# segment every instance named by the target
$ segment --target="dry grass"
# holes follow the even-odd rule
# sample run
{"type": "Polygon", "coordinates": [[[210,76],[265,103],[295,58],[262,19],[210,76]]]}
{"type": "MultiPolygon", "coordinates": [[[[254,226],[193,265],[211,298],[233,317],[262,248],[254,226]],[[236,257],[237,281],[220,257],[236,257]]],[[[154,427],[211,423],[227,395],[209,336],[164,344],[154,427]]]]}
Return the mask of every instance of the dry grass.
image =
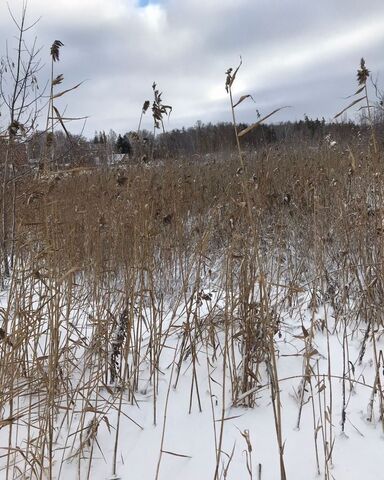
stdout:
{"type": "MultiPolygon", "coordinates": [[[[1,312],[0,369],[0,428],[7,431],[8,444],[1,447],[3,477],[7,478],[59,478],[66,461],[77,461],[78,478],[91,478],[93,456],[99,453],[98,430],[102,423],[113,429],[116,453],[121,440],[118,429],[126,403],[134,405],[142,393],[151,395],[153,422],[162,424],[166,436],[166,410],[158,411],[159,384],[171,339],[177,336],[168,388],[176,388],[185,366],[190,380],[189,410],[202,408],[199,369],[204,363],[209,372],[222,371],[222,419],[213,417],[216,445],[216,471],[209,474],[216,479],[229,472],[222,451],[227,404],[256,408],[259,393],[269,387],[273,405],[277,440],[280,449],[281,479],[285,478],[280,392],[279,341],[290,333],[285,312],[293,312],[302,321],[303,371],[296,393],[299,408],[298,429],[302,408],[312,408],[317,468],[329,479],[334,438],[332,415],[332,361],[328,355],[328,371],[320,371],[315,345],[318,332],[341,335],[344,354],[342,430],[345,426],[347,397],[355,382],[348,350],[350,335],[361,336],[361,362],[367,348],[373,348],[376,372],[369,408],[371,419],[376,409],[383,423],[383,394],[380,373],[383,361],[378,343],[383,331],[383,217],[382,166],[375,164],[376,158],[360,154],[365,146],[356,144],[347,151],[325,147],[315,150],[279,147],[244,155],[244,170],[239,171],[236,157],[225,157],[120,168],[116,170],[80,170],[51,174],[33,180],[29,179],[18,188],[14,267],[7,285],[7,300],[1,312]],[[311,321],[305,324],[302,297],[310,293],[311,321]],[[321,306],[329,315],[319,322],[316,312],[321,306]],[[117,424],[110,426],[111,412],[117,412],[117,424]],[[308,391],[313,392],[308,405],[308,391]]],[[[255,478],[249,435],[241,432],[247,444],[248,478],[255,478]]],[[[161,473],[162,442],[157,475],[161,473]]],[[[112,474],[117,474],[115,455],[112,474]]]]}
{"type": "MultiPolygon", "coordinates": [[[[152,423],[161,430],[154,478],[161,478],[165,455],[189,459],[189,454],[167,449],[167,434],[172,392],[188,387],[187,415],[208,408],[203,394],[208,391],[214,454],[206,478],[229,479],[236,446],[227,451],[226,432],[230,409],[259,409],[260,398],[268,398],[272,412],[270,428],[275,431],[280,480],[287,480],[284,423],[285,385],[290,382],[297,407],[296,429],[301,429],[304,412],[310,411],[316,472],[326,480],[331,480],[336,432],[344,436],[348,427],[348,405],[357,386],[370,390],[368,404],[362,406],[368,422],[384,425],[384,394],[381,377],[384,360],[382,352],[384,279],[383,264],[383,146],[375,133],[366,83],[369,74],[362,59],[357,96],[368,105],[369,135],[349,139],[346,147],[325,140],[317,147],[286,142],[254,151],[243,151],[242,138],[279,109],[239,132],[234,109],[251,95],[244,95],[235,103],[232,92],[239,69],[228,69],[225,86],[229,95],[238,152],[154,163],[154,142],[150,164],[138,163],[118,168],[75,169],[50,173],[48,166],[55,165],[54,128],[58,123],[67,131],[53,100],[71,90],[55,93],[54,86],[61,85],[62,75],[54,77],[53,64],[58,60],[61,41],[52,45],[51,86],[45,155],[45,171],[34,178],[30,171],[9,177],[8,165],[15,165],[18,128],[0,147],[2,166],[2,262],[1,281],[4,293],[0,316],[0,464],[2,479],[67,478],[69,463],[78,480],[92,478],[96,457],[103,457],[113,478],[118,478],[125,438],[120,433],[128,421],[136,433],[144,428],[130,413],[144,401],[150,402],[152,423]],[[113,443],[112,458],[106,458],[99,431],[107,428],[113,443]],[[300,358],[300,373],[284,377],[287,357],[300,358]],[[341,359],[333,359],[335,340],[339,344],[341,359]],[[362,366],[368,351],[372,360],[366,372],[362,366]],[[359,342],[358,358],[353,357],[352,346],[359,342]],[[326,350],[319,351],[318,342],[322,341],[326,350]]],[[[238,429],[245,449],[245,466],[248,478],[261,478],[264,466],[255,462],[250,429],[238,429]]],[[[155,83],[152,110],[155,135],[172,108],[163,104],[155,83]]],[[[149,109],[149,101],[144,102],[142,115],[149,109]]],[[[140,144],[141,118],[137,138],[140,144]]]]}

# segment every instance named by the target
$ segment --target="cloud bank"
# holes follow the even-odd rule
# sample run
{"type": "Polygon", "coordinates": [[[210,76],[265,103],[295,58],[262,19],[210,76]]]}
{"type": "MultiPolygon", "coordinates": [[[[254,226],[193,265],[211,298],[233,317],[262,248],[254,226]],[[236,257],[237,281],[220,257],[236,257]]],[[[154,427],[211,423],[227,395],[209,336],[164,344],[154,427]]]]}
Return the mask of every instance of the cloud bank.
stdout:
{"type": "MultiPolygon", "coordinates": [[[[28,17],[32,20],[42,17],[29,36],[37,35],[43,61],[49,64],[49,47],[56,38],[65,44],[55,71],[64,74],[66,87],[86,79],[80,88],[67,96],[62,106],[72,116],[90,115],[84,132],[90,137],[95,130],[114,130],[121,132],[136,128],[143,100],[151,98],[151,86],[154,80],[164,93],[164,102],[173,105],[172,115],[165,127],[172,128],[193,125],[198,119],[204,122],[230,121],[227,96],[224,87],[226,68],[237,65],[240,54],[244,62],[235,87],[236,96],[251,93],[257,104],[244,102],[239,109],[239,118],[244,121],[253,121],[256,108],[262,113],[283,105],[293,106],[275,116],[275,121],[302,118],[304,114],[315,117],[331,118],[346,102],[342,99],[356,89],[355,75],[361,56],[365,57],[369,69],[376,73],[384,71],[384,2],[380,0],[366,0],[363,6],[360,0],[323,0],[319,2],[304,0],[182,0],[75,0],[29,0],[28,17]]],[[[0,53],[4,53],[6,39],[12,43],[15,32],[5,1],[0,0],[0,53]]],[[[22,0],[11,0],[10,6],[17,17],[22,0]]],[[[79,131],[82,125],[71,124],[71,131],[79,131]]],[[[144,120],[144,127],[150,128],[150,117],[144,120]]],[[[47,75],[48,66],[41,73],[47,75]]]]}

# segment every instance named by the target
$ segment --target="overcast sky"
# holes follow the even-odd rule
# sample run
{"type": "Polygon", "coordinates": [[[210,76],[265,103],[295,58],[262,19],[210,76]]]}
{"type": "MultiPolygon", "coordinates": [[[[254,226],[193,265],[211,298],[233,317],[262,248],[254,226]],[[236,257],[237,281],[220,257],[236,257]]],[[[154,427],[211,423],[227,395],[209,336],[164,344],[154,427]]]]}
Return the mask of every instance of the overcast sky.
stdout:
{"type": "MultiPolygon", "coordinates": [[[[300,119],[304,116],[332,118],[347,102],[342,98],[356,91],[356,72],[361,56],[365,57],[369,69],[380,75],[379,82],[384,89],[384,0],[101,0],[28,0],[28,16],[29,20],[41,19],[30,34],[37,36],[44,62],[49,63],[49,47],[56,38],[65,44],[62,50],[60,63],[55,66],[57,74],[62,73],[65,79],[64,88],[85,79],[84,85],[66,97],[67,114],[72,116],[89,115],[84,133],[91,136],[95,130],[115,130],[119,133],[136,129],[143,101],[152,97],[151,85],[155,80],[163,94],[164,102],[173,106],[172,115],[165,125],[167,129],[193,125],[198,119],[204,122],[231,121],[224,84],[226,68],[236,66],[241,55],[244,62],[234,89],[236,97],[249,92],[256,102],[244,103],[238,109],[239,120],[250,122],[256,118],[256,107],[262,115],[277,107],[288,105],[293,107],[276,115],[273,120],[300,119]]],[[[6,38],[10,43],[15,32],[4,0],[0,0],[0,52],[4,53],[6,38]]],[[[21,0],[9,0],[9,4],[16,16],[20,13],[21,0]]],[[[71,132],[78,132],[83,124],[69,125],[71,132]]],[[[143,122],[144,127],[151,128],[150,115],[143,122]]]]}

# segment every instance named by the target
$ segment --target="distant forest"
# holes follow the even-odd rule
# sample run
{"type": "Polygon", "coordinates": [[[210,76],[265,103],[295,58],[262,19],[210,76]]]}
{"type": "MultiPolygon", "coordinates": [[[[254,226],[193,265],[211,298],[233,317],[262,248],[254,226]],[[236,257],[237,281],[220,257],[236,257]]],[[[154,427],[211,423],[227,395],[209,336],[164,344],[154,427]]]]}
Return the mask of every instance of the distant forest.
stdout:
{"type": "MultiPolygon", "coordinates": [[[[115,158],[114,164],[120,160],[126,161],[172,158],[197,156],[221,152],[232,152],[236,146],[236,140],[232,123],[203,124],[199,120],[194,126],[187,128],[175,129],[168,132],[159,133],[155,136],[149,130],[143,130],[138,133],[132,131],[121,135],[112,130],[96,132],[91,140],[81,136],[72,136],[68,138],[64,133],[57,131],[54,135],[55,151],[60,164],[93,164],[97,160],[99,164],[111,163],[111,158],[115,158]]],[[[303,120],[292,122],[282,122],[278,124],[263,124],[256,128],[242,139],[241,143],[243,151],[249,151],[270,146],[283,144],[292,146],[305,144],[315,147],[326,145],[350,145],[368,138],[370,134],[369,128],[364,122],[359,124],[349,121],[333,123],[328,123],[323,119],[311,119],[305,115],[303,120]]],[[[28,144],[28,157],[38,159],[41,155],[45,140],[45,133],[36,133],[28,144]]],[[[382,143],[384,136],[384,122],[377,121],[375,126],[378,139],[382,143]]],[[[244,122],[238,125],[239,130],[248,127],[244,122]]]]}
{"type": "MultiPolygon", "coordinates": [[[[135,132],[128,132],[123,135],[117,135],[112,131],[107,135],[103,132],[96,133],[92,143],[97,144],[112,143],[115,153],[123,153],[134,156],[138,144],[145,145],[154,145],[155,157],[176,157],[182,155],[195,155],[231,151],[236,148],[236,141],[233,124],[221,122],[215,124],[209,123],[205,124],[199,121],[193,126],[188,128],[174,129],[168,132],[159,134],[154,138],[152,131],[142,130],[139,135],[135,132]]],[[[355,123],[351,121],[328,123],[323,119],[311,119],[306,115],[303,120],[292,122],[282,122],[278,124],[263,124],[253,130],[241,140],[243,150],[255,149],[261,146],[281,143],[293,145],[303,141],[314,146],[335,142],[342,144],[346,144],[366,135],[369,127],[364,123],[355,123]]],[[[379,138],[383,138],[384,126],[384,119],[376,124],[376,132],[379,138]]],[[[238,131],[246,128],[249,124],[243,123],[238,123],[238,131]]]]}

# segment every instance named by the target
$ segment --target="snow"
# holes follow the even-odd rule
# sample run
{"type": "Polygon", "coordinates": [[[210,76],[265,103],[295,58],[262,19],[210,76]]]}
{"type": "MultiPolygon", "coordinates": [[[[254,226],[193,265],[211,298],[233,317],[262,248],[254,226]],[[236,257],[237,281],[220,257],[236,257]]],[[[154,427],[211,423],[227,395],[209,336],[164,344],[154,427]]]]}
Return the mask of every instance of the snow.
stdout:
{"type": "MultiPolygon", "coordinates": [[[[81,393],[84,377],[74,370],[72,377],[74,391],[78,388],[74,403],[67,402],[67,411],[58,413],[55,428],[57,438],[54,447],[54,472],[52,478],[59,479],[89,478],[93,480],[118,479],[182,479],[187,480],[214,479],[217,454],[215,447],[219,440],[224,401],[223,439],[218,478],[274,480],[280,478],[279,455],[269,377],[265,364],[261,368],[261,380],[258,386],[256,407],[233,406],[229,371],[226,365],[225,386],[223,390],[223,357],[219,352],[216,359],[205,338],[196,340],[197,351],[196,374],[199,396],[193,383],[192,354],[183,359],[176,387],[177,368],[186,318],[186,305],[170,302],[165,310],[163,332],[165,343],[159,357],[159,380],[156,398],[156,425],[154,425],[154,390],[150,380],[150,363],[144,352],[140,365],[140,385],[133,402],[128,400],[128,391],[119,389],[117,384],[103,386],[101,382],[89,395],[88,408],[85,412],[81,393]],[[94,436],[84,431],[93,419],[97,422],[94,436]],[[117,424],[119,428],[115,474],[113,468],[117,424]],[[117,413],[121,397],[121,414],[117,413]]],[[[344,480],[378,479],[383,477],[383,431],[378,393],[374,396],[372,421],[368,421],[370,400],[376,372],[373,344],[370,338],[361,365],[359,359],[366,324],[345,326],[342,316],[337,322],[331,307],[325,302],[314,311],[310,308],[310,294],[306,291],[295,305],[279,311],[281,330],[275,336],[278,376],[281,399],[282,437],[284,444],[284,460],[287,479],[302,480],[325,478],[344,480]],[[324,431],[330,441],[331,424],[325,417],[332,411],[332,434],[334,442],[328,476],[322,435],[324,431]],[[306,381],[300,425],[297,429],[300,392],[306,365],[305,348],[309,351],[310,381],[306,381]],[[345,373],[346,431],[342,431],[343,379],[345,373]],[[348,343],[349,361],[343,363],[343,341],[348,343]],[[316,465],[315,431],[317,436],[320,477],[316,465]],[[306,335],[313,336],[311,345],[306,335]]],[[[195,317],[203,321],[213,317],[214,310],[221,312],[226,300],[217,289],[212,298],[196,300],[194,306],[195,317]]],[[[76,312],[77,326],[90,340],[95,333],[95,323],[90,323],[89,316],[76,312]]],[[[12,440],[13,447],[26,448],[23,436],[27,431],[21,417],[17,437],[12,440]]],[[[87,348],[79,349],[79,366],[90,372],[92,368],[87,348]]],[[[0,445],[7,449],[9,428],[5,425],[0,430],[0,445]]],[[[143,353],[149,340],[150,332],[143,328],[143,353]]],[[[223,349],[224,335],[217,326],[219,343],[223,349]]],[[[382,339],[376,338],[378,351],[383,348],[382,339]]],[[[9,412],[5,406],[1,418],[6,419],[9,412]]],[[[2,468],[6,465],[4,456],[0,460],[2,468]]],[[[6,478],[5,470],[1,470],[0,478],[6,478]]],[[[28,476],[22,477],[15,474],[12,478],[34,478],[28,476]]],[[[378,375],[383,379],[382,364],[378,375]]],[[[240,348],[236,355],[241,359],[240,348]]],[[[24,402],[20,399],[20,411],[24,402]]]]}

